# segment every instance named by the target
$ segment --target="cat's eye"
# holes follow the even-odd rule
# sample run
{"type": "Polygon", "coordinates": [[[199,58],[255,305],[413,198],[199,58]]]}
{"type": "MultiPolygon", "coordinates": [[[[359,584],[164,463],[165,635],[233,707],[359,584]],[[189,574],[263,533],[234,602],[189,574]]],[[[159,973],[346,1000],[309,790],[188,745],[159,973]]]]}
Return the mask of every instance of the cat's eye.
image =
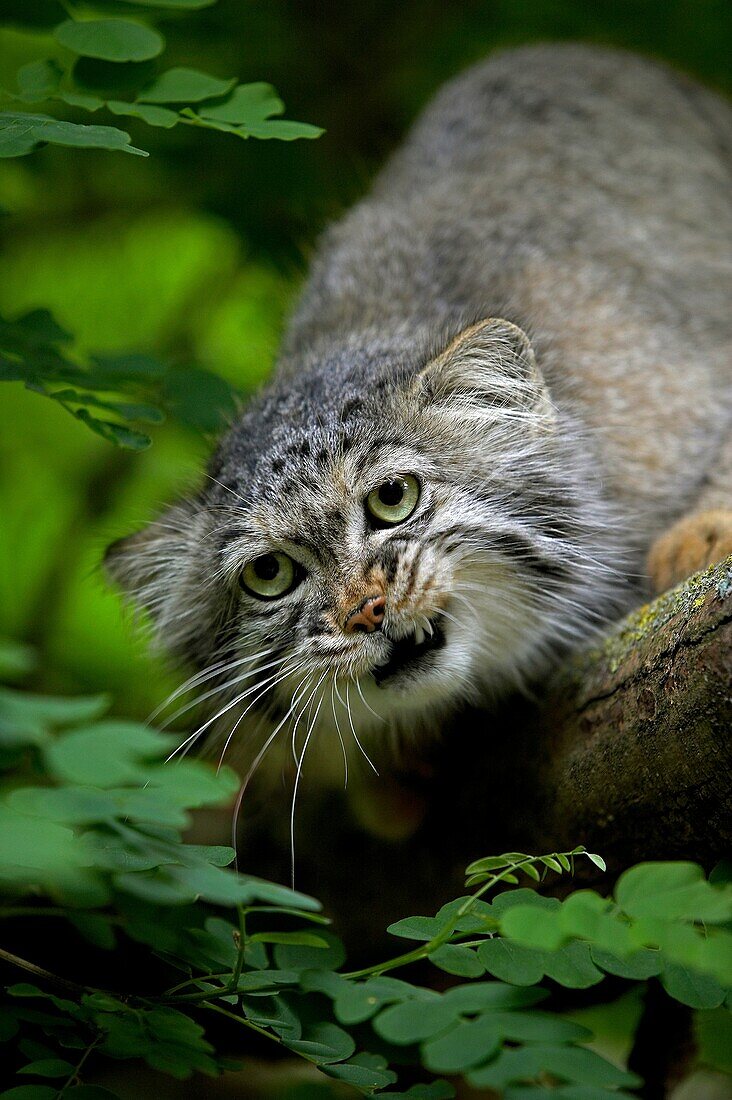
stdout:
{"type": "Polygon", "coordinates": [[[245,567],[240,577],[240,586],[250,594],[260,599],[275,599],[286,595],[298,584],[301,577],[295,562],[287,555],[281,552],[272,552],[263,555],[249,562],[245,567]]]}
{"type": "Polygon", "coordinates": [[[403,522],[415,511],[420,495],[420,484],[414,476],[408,474],[391,478],[383,482],[369,493],[366,499],[366,508],[371,518],[376,521],[377,525],[388,526],[403,522]]]}

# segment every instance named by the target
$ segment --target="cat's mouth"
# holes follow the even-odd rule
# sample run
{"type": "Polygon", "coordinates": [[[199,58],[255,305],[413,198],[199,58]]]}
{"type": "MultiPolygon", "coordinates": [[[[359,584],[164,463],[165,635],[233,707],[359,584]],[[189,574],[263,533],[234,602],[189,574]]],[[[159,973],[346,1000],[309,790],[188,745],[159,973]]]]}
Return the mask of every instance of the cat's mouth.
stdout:
{"type": "Polygon", "coordinates": [[[446,640],[443,628],[439,625],[430,623],[431,633],[426,632],[420,627],[415,627],[414,632],[399,640],[392,640],[392,648],[387,661],[375,667],[371,672],[378,687],[383,685],[400,674],[417,669],[427,655],[443,647],[446,640]]]}

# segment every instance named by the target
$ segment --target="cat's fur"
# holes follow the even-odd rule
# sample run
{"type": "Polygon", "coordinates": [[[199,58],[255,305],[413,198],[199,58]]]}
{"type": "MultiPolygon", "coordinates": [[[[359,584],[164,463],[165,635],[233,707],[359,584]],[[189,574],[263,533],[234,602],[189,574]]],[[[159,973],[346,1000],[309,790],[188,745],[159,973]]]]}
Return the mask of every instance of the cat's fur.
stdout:
{"type": "Polygon", "coordinates": [[[568,649],[639,596],[649,547],[680,517],[687,517],[657,547],[655,573],[664,582],[732,547],[732,310],[732,203],[730,193],[731,110],[722,100],[659,65],[622,53],[578,46],[540,46],[504,53],[458,77],[438,94],[362,203],[325,235],[284,342],[274,380],[247,408],[221,444],[200,493],[112,551],[110,569],[152,612],[162,643],[199,669],[222,666],[204,682],[216,711],[248,691],[223,717],[225,739],[250,701],[265,742],[280,722],[284,740],[300,715],[299,743],[313,731],[332,755],[335,733],[352,738],[342,698],[349,683],[351,716],[357,735],[437,729],[442,715],[468,699],[481,701],[536,680],[568,649]],[[373,531],[364,522],[364,498],[380,480],[407,472],[418,476],[423,490],[416,513],[401,526],[373,531]],[[237,581],[247,560],[280,549],[300,564],[306,578],[288,597],[264,603],[243,594],[237,581]],[[393,681],[378,687],[370,673],[426,618],[443,627],[446,643],[393,681]],[[346,635],[348,611],[375,591],[387,595],[383,631],[346,635]],[[692,556],[686,523],[701,547],[692,556]]]}

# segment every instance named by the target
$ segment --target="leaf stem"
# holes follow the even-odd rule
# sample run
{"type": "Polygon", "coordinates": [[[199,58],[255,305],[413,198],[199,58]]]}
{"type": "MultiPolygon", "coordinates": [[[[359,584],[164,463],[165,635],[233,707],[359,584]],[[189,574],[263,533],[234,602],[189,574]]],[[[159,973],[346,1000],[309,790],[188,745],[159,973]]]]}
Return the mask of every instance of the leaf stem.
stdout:
{"type": "Polygon", "coordinates": [[[102,1038],[102,1034],[98,1034],[84,1051],[79,1060],[60,1090],[58,1094],[57,1100],[61,1100],[70,1085],[78,1081],[83,1066],[94,1049],[100,1042],[102,1038]]]}
{"type": "MultiPolygon", "coordinates": [[[[423,960],[447,943],[455,936],[455,920],[468,914],[477,900],[501,881],[518,870],[524,870],[527,865],[541,863],[544,857],[540,856],[526,856],[519,860],[512,860],[502,869],[492,876],[461,905],[454,917],[431,939],[422,946],[383,963],[344,974],[344,978],[349,979],[366,978],[380,975],[390,970],[423,960]]],[[[575,853],[561,853],[571,857],[575,853]]]]}

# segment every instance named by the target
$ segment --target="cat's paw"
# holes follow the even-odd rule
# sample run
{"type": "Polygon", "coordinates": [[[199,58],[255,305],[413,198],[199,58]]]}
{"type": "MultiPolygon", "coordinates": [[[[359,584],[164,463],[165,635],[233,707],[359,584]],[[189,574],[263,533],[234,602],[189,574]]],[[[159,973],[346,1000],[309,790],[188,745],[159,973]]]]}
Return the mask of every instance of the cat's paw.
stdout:
{"type": "Polygon", "coordinates": [[[648,571],[654,591],[661,592],[672,587],[693,573],[710,565],[732,554],[732,510],[720,509],[699,512],[683,517],[668,531],[658,538],[651,548],[648,558],[648,571]]]}

